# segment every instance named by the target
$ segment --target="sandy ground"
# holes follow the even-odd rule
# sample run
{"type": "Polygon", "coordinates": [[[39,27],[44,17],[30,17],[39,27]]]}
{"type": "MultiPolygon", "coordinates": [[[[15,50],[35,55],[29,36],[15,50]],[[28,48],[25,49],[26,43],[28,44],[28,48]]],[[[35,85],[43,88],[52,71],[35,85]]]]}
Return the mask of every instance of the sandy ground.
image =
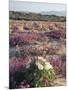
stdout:
{"type": "Polygon", "coordinates": [[[66,84],[66,79],[64,77],[58,76],[57,77],[54,81],[53,80],[52,86],[65,86],[66,84]]]}

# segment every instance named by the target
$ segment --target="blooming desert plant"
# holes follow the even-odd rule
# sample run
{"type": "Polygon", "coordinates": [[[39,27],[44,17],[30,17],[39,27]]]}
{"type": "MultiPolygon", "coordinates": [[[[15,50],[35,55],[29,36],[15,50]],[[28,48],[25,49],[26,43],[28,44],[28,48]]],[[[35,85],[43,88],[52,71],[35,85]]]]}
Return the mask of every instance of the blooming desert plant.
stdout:
{"type": "Polygon", "coordinates": [[[38,57],[38,60],[35,60],[31,61],[30,66],[28,69],[28,76],[26,76],[26,79],[28,83],[29,83],[31,87],[37,87],[46,86],[47,85],[47,87],[50,83],[51,82],[55,79],[55,75],[54,70],[50,63],[46,61],[47,60],[41,57],[38,57]],[[47,81],[49,83],[46,84],[47,81]],[[42,83],[44,82],[45,80],[45,83],[42,83]]]}
{"type": "Polygon", "coordinates": [[[50,81],[51,82],[55,79],[55,75],[54,70],[50,63],[48,62],[47,61],[47,60],[42,57],[40,57],[36,58],[30,59],[26,65],[26,66],[23,70],[23,67],[21,67],[18,65],[17,68],[19,66],[20,68],[17,69],[19,70],[16,70],[14,74],[11,72],[10,79],[12,75],[13,81],[11,81],[11,83],[12,85],[15,81],[15,86],[13,87],[18,88],[23,88],[24,86],[24,88],[29,86],[30,87],[38,87],[49,86],[50,85],[50,81]],[[22,84],[21,83],[23,82],[26,81],[26,83],[22,84]]]}

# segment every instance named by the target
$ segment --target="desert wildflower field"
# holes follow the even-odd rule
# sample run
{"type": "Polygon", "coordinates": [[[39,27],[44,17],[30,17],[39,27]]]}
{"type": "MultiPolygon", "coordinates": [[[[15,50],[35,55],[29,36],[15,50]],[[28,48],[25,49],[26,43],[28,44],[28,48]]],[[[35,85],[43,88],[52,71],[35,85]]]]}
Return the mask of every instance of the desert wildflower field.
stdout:
{"type": "Polygon", "coordinates": [[[42,87],[59,86],[65,86],[66,84],[66,16],[50,15],[41,14],[33,12],[9,11],[9,87],[10,89],[21,88],[29,88],[42,87]]]}

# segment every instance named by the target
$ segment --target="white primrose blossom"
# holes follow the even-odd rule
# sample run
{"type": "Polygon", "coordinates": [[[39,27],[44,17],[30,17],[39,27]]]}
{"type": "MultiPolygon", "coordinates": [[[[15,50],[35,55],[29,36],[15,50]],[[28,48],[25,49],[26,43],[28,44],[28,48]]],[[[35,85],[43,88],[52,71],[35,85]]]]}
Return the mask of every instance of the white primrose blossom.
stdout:
{"type": "Polygon", "coordinates": [[[36,64],[40,70],[43,70],[43,68],[46,70],[53,69],[52,65],[48,62],[47,61],[45,58],[38,56],[38,62],[37,60],[36,64]],[[42,63],[39,61],[41,61],[45,64],[43,66],[42,63]]]}
{"type": "Polygon", "coordinates": [[[43,70],[44,66],[43,68],[43,64],[42,66],[39,62],[36,62],[36,66],[37,65],[39,70],[43,70]]]}
{"type": "Polygon", "coordinates": [[[28,65],[26,65],[27,70],[30,66],[29,63],[28,65]]]}
{"type": "Polygon", "coordinates": [[[38,60],[40,60],[44,62],[46,61],[46,59],[40,56],[38,56],[38,60]]]}
{"type": "Polygon", "coordinates": [[[45,68],[46,70],[53,69],[52,65],[48,62],[45,63],[45,68]]]}

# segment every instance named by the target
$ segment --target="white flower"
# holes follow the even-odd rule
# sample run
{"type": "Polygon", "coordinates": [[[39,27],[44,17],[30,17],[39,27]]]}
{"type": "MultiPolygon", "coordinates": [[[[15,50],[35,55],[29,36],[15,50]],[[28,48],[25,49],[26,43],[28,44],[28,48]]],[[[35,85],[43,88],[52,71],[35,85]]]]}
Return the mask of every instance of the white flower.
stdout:
{"type": "Polygon", "coordinates": [[[44,61],[45,63],[46,59],[40,56],[38,56],[38,60],[44,61]]]}
{"type": "Polygon", "coordinates": [[[45,68],[46,70],[53,69],[52,65],[48,62],[45,63],[45,68]]]}
{"type": "Polygon", "coordinates": [[[43,70],[44,66],[43,68],[43,64],[42,66],[39,62],[36,62],[36,66],[37,65],[39,70],[43,70]]]}
{"type": "Polygon", "coordinates": [[[16,51],[19,52],[20,52],[20,48],[17,44],[16,46],[16,51]]]}
{"type": "Polygon", "coordinates": [[[29,63],[27,66],[26,64],[26,68],[29,68],[30,67],[29,63]]]}

